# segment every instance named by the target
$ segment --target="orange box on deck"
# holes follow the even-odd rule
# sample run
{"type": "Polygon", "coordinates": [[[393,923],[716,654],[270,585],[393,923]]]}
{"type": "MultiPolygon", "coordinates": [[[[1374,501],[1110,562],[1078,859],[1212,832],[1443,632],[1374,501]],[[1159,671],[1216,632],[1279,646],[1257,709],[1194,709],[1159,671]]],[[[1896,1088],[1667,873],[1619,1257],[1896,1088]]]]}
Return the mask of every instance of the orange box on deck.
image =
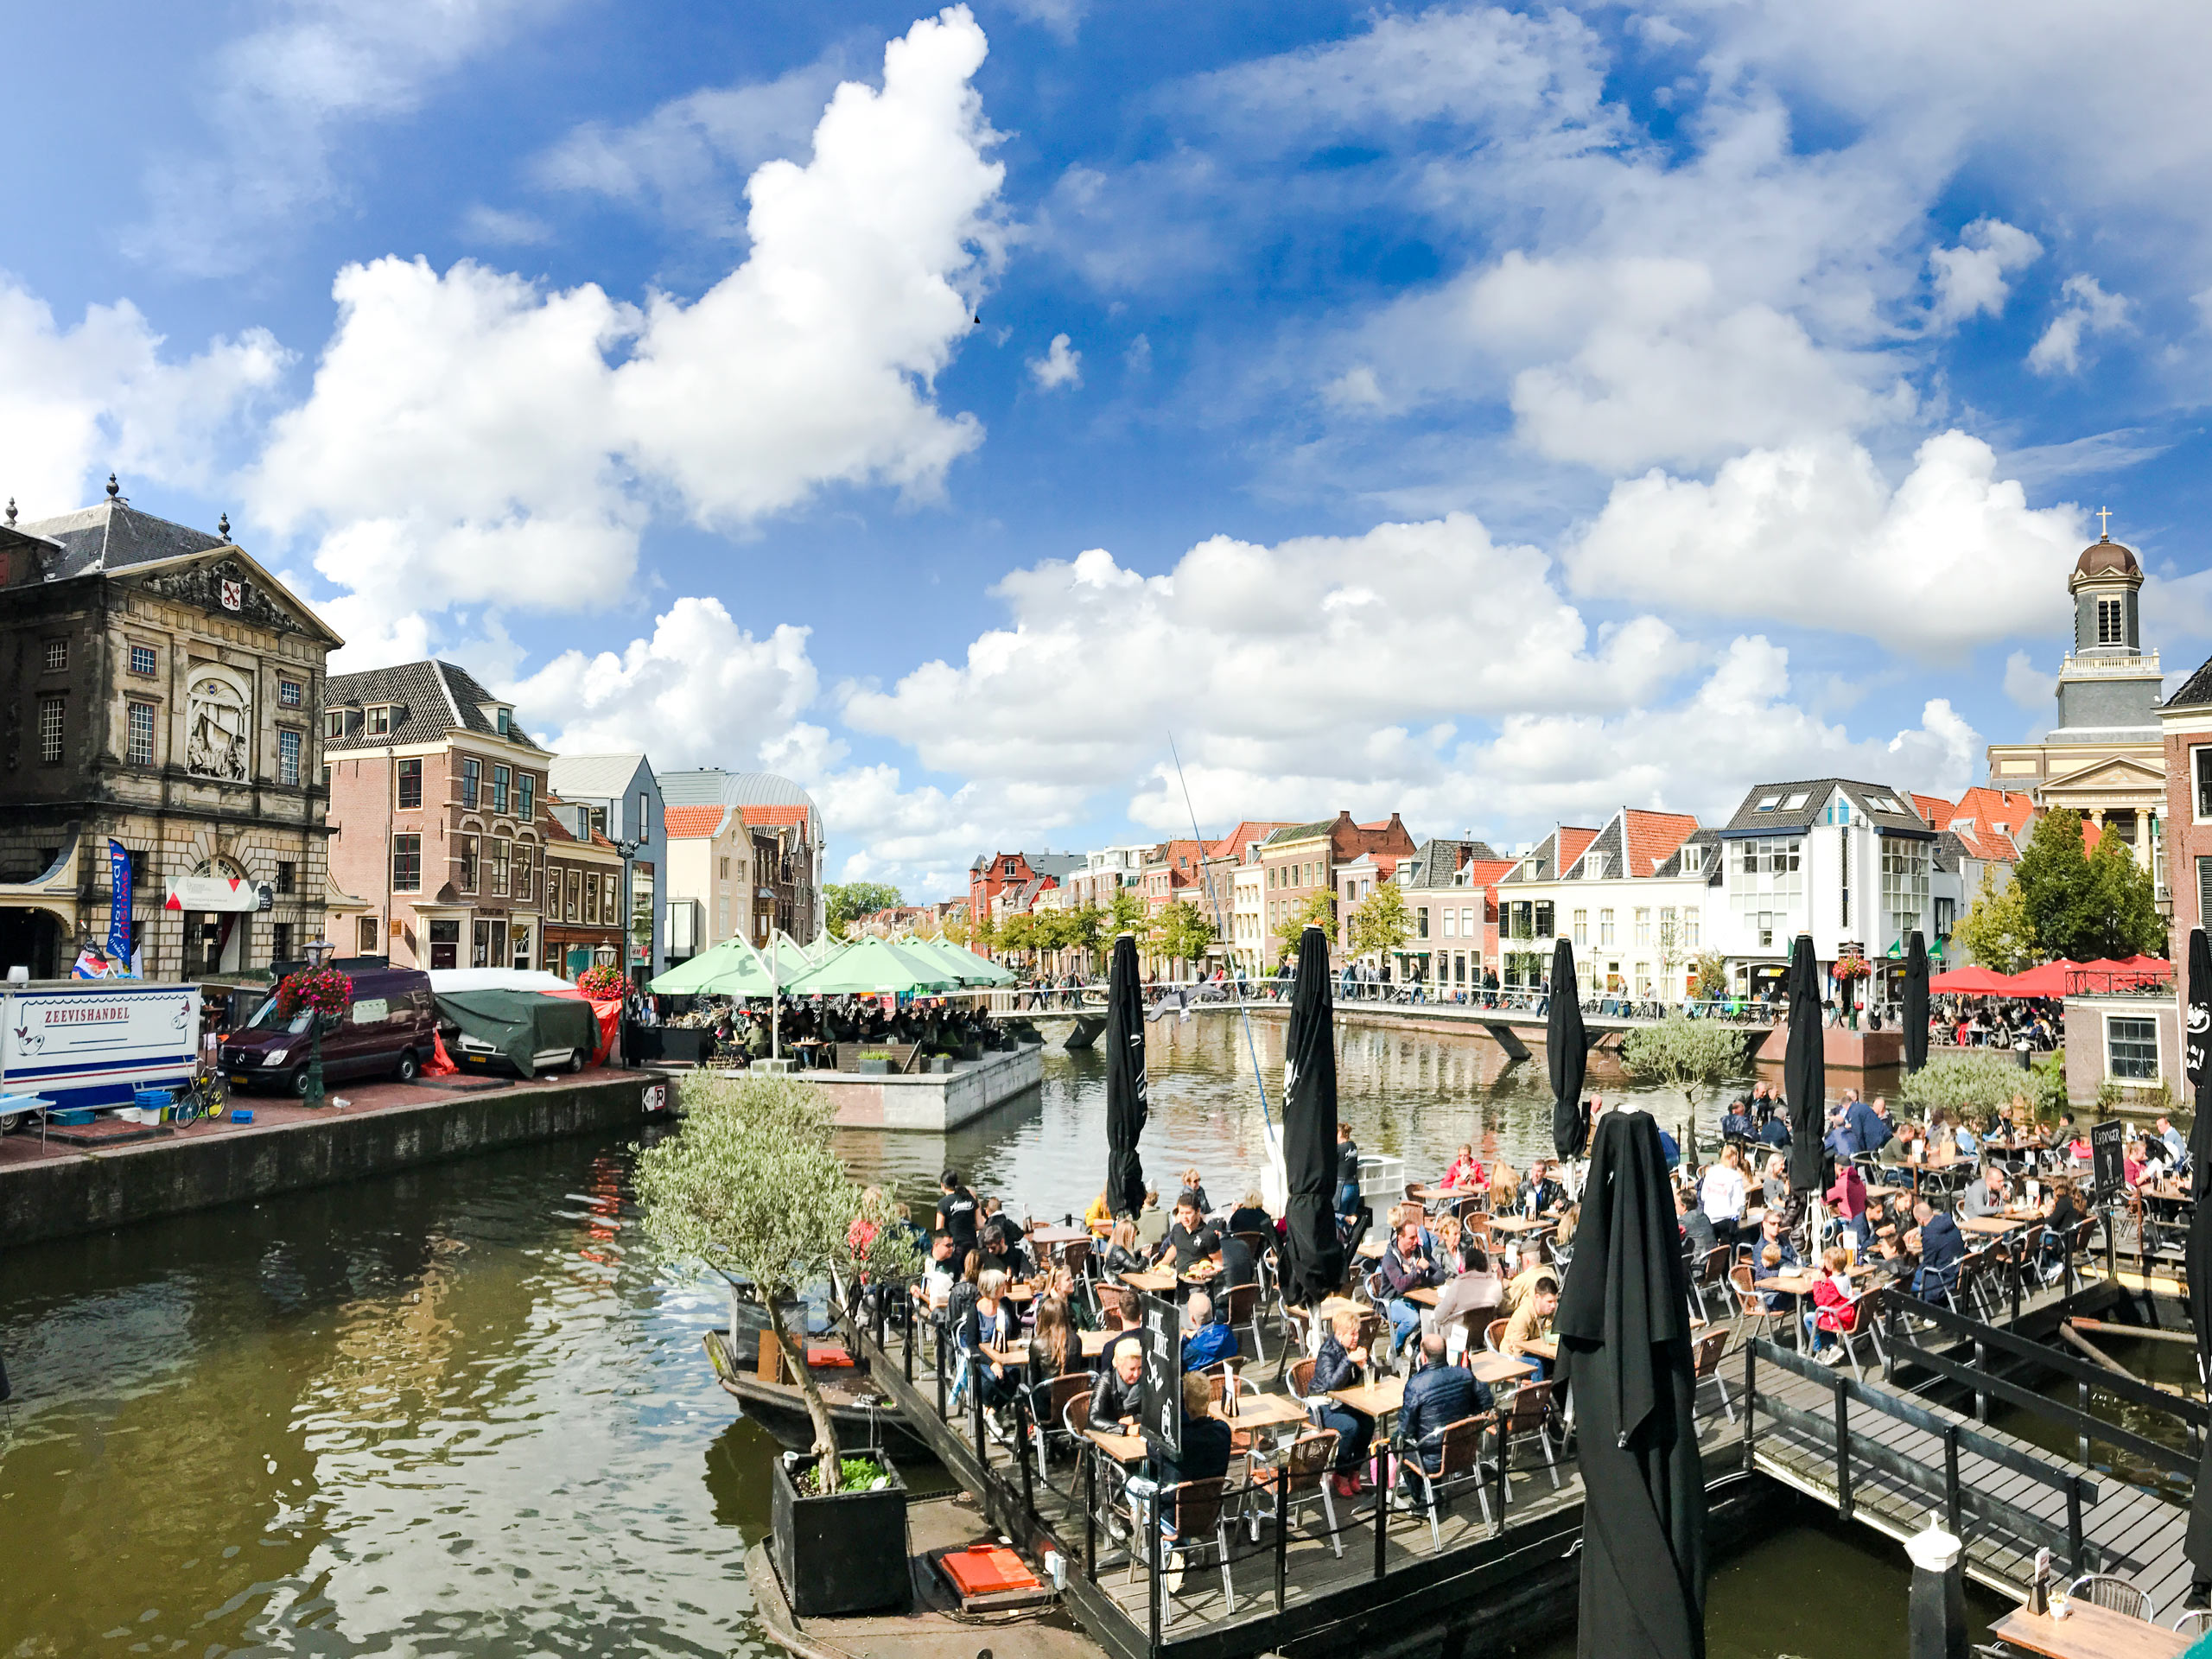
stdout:
{"type": "Polygon", "coordinates": [[[964,1599],[995,1594],[1015,1590],[1039,1587],[1039,1581],[1013,1549],[1002,1546],[978,1544],[962,1550],[949,1551],[938,1559],[941,1568],[964,1599]]]}

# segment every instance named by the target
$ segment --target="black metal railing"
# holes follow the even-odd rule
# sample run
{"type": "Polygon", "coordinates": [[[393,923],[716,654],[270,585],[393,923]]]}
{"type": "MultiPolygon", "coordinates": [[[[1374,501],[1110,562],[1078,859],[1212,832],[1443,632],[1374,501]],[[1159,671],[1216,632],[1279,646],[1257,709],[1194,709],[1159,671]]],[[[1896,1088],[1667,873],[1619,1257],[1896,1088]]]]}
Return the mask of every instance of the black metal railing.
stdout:
{"type": "Polygon", "coordinates": [[[1851,1520],[1856,1506],[1854,1474],[1859,1466],[1880,1472],[1941,1504],[1950,1532],[1966,1543],[1973,1535],[1968,1522],[2063,1554],[2071,1573],[2091,1571],[2081,1512],[2098,1501],[2098,1486],[2091,1477],[2022,1451],[1914,1399],[1867,1383],[1761,1338],[1745,1343],[1744,1462],[1747,1471],[1756,1465],[1758,1419],[1762,1414],[1777,1427],[1827,1450],[1840,1516],[1851,1520]],[[2069,1516],[2063,1532],[2013,1504],[1989,1497],[1962,1482],[1959,1468],[1961,1452],[1973,1453],[2012,1473],[2024,1476],[2064,1497],[2069,1516]],[[1941,1440],[1944,1449],[1941,1470],[1850,1427],[1853,1406],[1886,1416],[1941,1440]],[[1759,1389],[1758,1368],[1762,1362],[1831,1391],[1833,1420],[1759,1389]]]}

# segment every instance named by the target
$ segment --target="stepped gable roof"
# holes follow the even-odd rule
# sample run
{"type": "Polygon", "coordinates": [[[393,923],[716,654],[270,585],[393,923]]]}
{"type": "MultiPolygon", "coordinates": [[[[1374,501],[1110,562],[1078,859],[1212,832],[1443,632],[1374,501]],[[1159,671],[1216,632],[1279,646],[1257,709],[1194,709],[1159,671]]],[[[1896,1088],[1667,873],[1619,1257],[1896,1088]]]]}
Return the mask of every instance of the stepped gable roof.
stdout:
{"type": "MultiPolygon", "coordinates": [[[[324,739],[326,753],[438,741],[451,731],[462,730],[497,739],[501,737],[493,719],[483,712],[483,704],[505,704],[459,665],[433,659],[353,673],[331,675],[325,683],[325,709],[364,709],[374,705],[390,705],[395,709],[391,732],[374,734],[349,728],[346,734],[324,739]]],[[[512,719],[504,740],[527,747],[537,747],[517,721],[512,719]]],[[[549,780],[549,788],[557,794],[559,785],[549,780]]]]}
{"type": "Polygon", "coordinates": [[[1750,790],[1728,823],[1719,830],[1722,839],[1807,831],[1818,822],[1834,791],[1840,790],[1850,798],[1856,821],[1871,823],[1886,830],[1929,839],[1935,833],[1908,804],[1906,793],[1884,785],[1835,778],[1765,783],[1750,790]]]}
{"type": "Polygon", "coordinates": [[[109,572],[232,545],[224,537],[183,525],[136,509],[118,496],[58,517],[18,524],[16,530],[55,543],[60,550],[48,556],[45,573],[49,580],[59,580],[91,572],[109,572]]]}
{"type": "Polygon", "coordinates": [[[720,833],[728,818],[729,810],[719,805],[688,806],[664,807],[664,820],[665,834],[668,839],[708,838],[720,833]]]}

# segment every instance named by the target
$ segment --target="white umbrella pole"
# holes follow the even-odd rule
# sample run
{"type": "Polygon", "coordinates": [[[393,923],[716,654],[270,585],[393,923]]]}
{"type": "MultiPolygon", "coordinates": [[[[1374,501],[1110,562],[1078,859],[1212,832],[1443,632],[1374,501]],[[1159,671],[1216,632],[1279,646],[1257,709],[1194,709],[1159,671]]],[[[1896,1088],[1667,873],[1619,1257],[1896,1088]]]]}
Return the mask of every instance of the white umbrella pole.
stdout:
{"type": "Polygon", "coordinates": [[[780,986],[779,968],[779,930],[772,931],[770,973],[772,995],[772,1060],[780,1062],[779,1042],[780,986]]]}

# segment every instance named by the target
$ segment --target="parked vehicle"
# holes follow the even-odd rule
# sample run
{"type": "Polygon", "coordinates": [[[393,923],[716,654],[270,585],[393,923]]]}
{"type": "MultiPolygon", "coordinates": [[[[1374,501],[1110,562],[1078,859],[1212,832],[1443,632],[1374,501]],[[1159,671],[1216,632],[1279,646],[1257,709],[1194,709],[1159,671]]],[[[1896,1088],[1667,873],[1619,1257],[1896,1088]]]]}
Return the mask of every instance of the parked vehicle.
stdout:
{"type": "MultiPolygon", "coordinates": [[[[353,1002],[343,1015],[322,1015],[321,1058],[325,1082],[385,1077],[411,1082],[434,1052],[437,1011],[428,974],[415,969],[354,968],[340,963],[353,986],[353,1002]]],[[[303,1096],[308,1088],[307,1071],[312,1047],[309,1011],[283,1015],[274,997],[264,1003],[246,1026],[226,1035],[220,1048],[221,1069],[233,1089],[288,1092],[303,1096]]]]}
{"type": "Polygon", "coordinates": [[[590,1004],[572,994],[550,995],[534,991],[493,988],[437,994],[437,1003],[450,1058],[464,1071],[498,1071],[531,1078],[545,1071],[582,1071],[597,1052],[601,1032],[590,1004]]]}

